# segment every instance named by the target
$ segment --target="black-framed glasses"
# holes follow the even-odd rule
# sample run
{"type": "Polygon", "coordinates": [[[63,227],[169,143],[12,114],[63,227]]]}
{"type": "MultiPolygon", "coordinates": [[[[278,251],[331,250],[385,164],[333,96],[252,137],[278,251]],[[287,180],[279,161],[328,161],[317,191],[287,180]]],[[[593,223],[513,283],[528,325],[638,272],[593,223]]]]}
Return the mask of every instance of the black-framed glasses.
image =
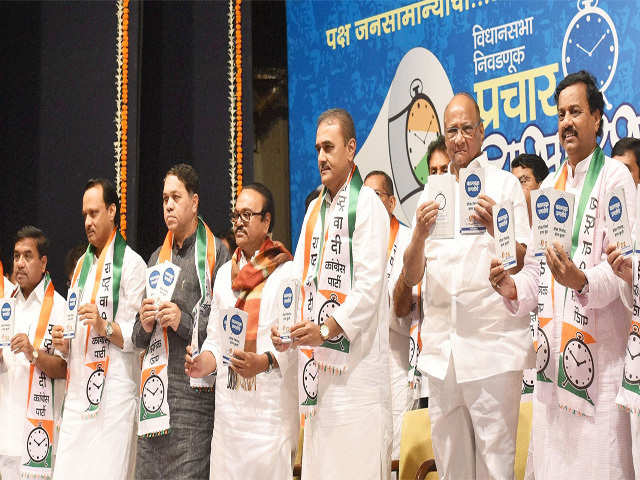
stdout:
{"type": "Polygon", "coordinates": [[[252,217],[258,215],[263,216],[267,212],[262,211],[258,212],[254,212],[248,209],[240,212],[236,211],[231,212],[230,216],[231,222],[234,225],[237,221],[239,217],[244,224],[249,224],[252,217]]]}

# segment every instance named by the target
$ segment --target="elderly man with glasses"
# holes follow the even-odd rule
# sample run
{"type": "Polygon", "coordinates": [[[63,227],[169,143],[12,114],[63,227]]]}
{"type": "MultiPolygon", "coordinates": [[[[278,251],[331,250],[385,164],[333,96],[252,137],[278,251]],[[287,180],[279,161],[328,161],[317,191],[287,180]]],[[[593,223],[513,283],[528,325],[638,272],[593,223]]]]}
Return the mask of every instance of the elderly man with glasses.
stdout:
{"type": "MultiPolygon", "coordinates": [[[[516,269],[521,268],[529,232],[526,202],[518,181],[513,175],[490,163],[481,152],[484,130],[476,102],[469,94],[456,94],[446,107],[444,115],[445,142],[451,162],[450,171],[458,181],[460,169],[478,165],[485,171],[484,195],[480,195],[473,218],[487,229],[475,235],[461,235],[460,230],[460,208],[454,207],[456,231],[453,239],[432,239],[430,235],[438,210],[438,203],[429,200],[429,182],[425,187],[418,205],[412,228],[411,239],[404,255],[403,280],[407,285],[415,285],[422,279],[424,318],[421,331],[422,348],[417,367],[427,375],[430,395],[429,404],[434,452],[439,474],[442,479],[512,479],[514,475],[515,442],[523,371],[533,354],[529,331],[529,314],[513,319],[488,281],[491,259],[496,256],[493,235],[492,206],[497,202],[511,201],[513,205],[518,265],[516,269]]],[[[462,194],[457,193],[455,201],[460,203],[462,194]]]]}

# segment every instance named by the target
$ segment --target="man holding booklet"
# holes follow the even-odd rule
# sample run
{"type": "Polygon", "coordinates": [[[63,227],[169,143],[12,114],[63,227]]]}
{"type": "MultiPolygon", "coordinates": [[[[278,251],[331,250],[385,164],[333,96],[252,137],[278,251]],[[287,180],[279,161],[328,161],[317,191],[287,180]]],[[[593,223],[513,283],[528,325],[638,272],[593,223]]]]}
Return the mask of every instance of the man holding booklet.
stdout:
{"type": "MultiPolygon", "coordinates": [[[[356,148],[355,128],[350,114],[343,109],[331,109],[321,114],[317,122],[315,146],[323,191],[310,205],[305,216],[294,260],[296,276],[302,283],[302,317],[291,330],[293,345],[298,351],[298,388],[300,412],[305,416],[302,480],[310,480],[331,478],[336,480],[353,478],[384,479],[390,477],[391,431],[391,402],[388,352],[389,348],[388,297],[384,291],[389,231],[389,216],[373,190],[364,185],[354,159],[356,148]]],[[[279,336],[273,335],[272,340],[280,346],[279,336]]]]}
{"type": "Polygon", "coordinates": [[[196,352],[205,339],[213,286],[217,270],[230,258],[227,249],[198,215],[199,199],[199,176],[191,165],[179,164],[169,169],[164,179],[163,196],[163,214],[168,231],[163,243],[150,257],[147,271],[146,294],[133,328],[133,340],[136,346],[146,349],[142,365],[138,419],[138,449],[136,463],[136,478],[166,478],[200,479],[209,476],[209,457],[214,414],[214,376],[202,380],[190,379],[184,375],[184,353],[187,345],[192,345],[196,352]]]}
{"type": "Polygon", "coordinates": [[[64,385],[61,381],[53,381],[65,377],[67,364],[59,352],[55,352],[51,338],[51,327],[63,318],[65,309],[64,299],[55,291],[47,270],[48,241],[42,231],[32,226],[25,226],[17,232],[14,250],[14,268],[17,285],[15,289],[0,271],[0,421],[2,425],[0,436],[0,475],[3,480],[14,480],[30,476],[50,476],[54,462],[59,418],[64,385]]]}
{"type": "Polygon", "coordinates": [[[501,247],[505,264],[521,267],[529,234],[526,202],[518,180],[499,166],[490,165],[481,153],[484,131],[477,104],[469,94],[456,94],[446,108],[444,116],[445,141],[451,162],[449,175],[430,176],[419,201],[409,243],[405,252],[402,276],[409,286],[422,280],[424,316],[421,332],[422,350],[417,367],[427,374],[430,394],[429,406],[435,458],[440,478],[467,479],[513,479],[515,444],[523,370],[532,354],[528,312],[512,320],[499,295],[492,291],[488,278],[490,261],[497,255],[496,244],[501,247]]]}
{"type": "Polygon", "coordinates": [[[589,72],[582,71],[569,75],[557,85],[555,95],[558,111],[558,135],[568,159],[556,173],[547,177],[532,200],[533,233],[523,270],[513,277],[504,270],[497,260],[493,260],[490,278],[497,291],[503,296],[505,305],[516,315],[538,309],[536,376],[532,434],[535,479],[562,478],[634,478],[628,414],[616,405],[616,395],[621,383],[631,315],[621,301],[616,277],[603,255],[608,244],[618,244],[631,255],[629,218],[635,218],[635,185],[625,165],[604,156],[596,138],[602,135],[604,100],[589,72]],[[539,258],[543,255],[546,263],[542,269],[539,258]]]}
{"type": "Polygon", "coordinates": [[[296,405],[297,361],[296,352],[290,349],[282,352],[276,351],[271,340],[272,325],[280,336],[289,333],[283,321],[290,327],[299,311],[299,282],[294,277],[290,253],[281,243],[270,239],[275,219],[274,201],[271,193],[262,183],[244,185],[231,216],[237,247],[231,259],[220,268],[215,282],[206,338],[199,355],[194,355],[192,346],[188,345],[184,368],[187,375],[194,378],[206,377],[217,370],[216,411],[211,448],[210,478],[236,479],[241,480],[252,478],[290,479],[292,474],[292,455],[295,451],[299,423],[296,405]]]}
{"type": "Polygon", "coordinates": [[[135,370],[138,356],[130,339],[136,312],[140,304],[144,287],[144,261],[126,243],[117,226],[119,215],[119,200],[113,183],[105,179],[91,179],[85,186],[82,203],[82,212],[89,247],[77,263],[68,293],[66,313],[63,322],[58,322],[52,333],[55,348],[68,356],[67,394],[65,400],[54,479],[83,478],[89,474],[96,479],[122,479],[131,475],[132,434],[135,423],[136,397],[136,385],[135,370]]]}

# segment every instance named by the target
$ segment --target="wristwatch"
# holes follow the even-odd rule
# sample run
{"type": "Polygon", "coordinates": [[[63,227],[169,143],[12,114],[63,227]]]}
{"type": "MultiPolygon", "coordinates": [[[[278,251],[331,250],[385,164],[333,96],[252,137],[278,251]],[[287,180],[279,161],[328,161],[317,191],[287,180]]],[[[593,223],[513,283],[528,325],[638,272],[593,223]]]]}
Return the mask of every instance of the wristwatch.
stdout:
{"type": "Polygon", "coordinates": [[[321,337],[323,341],[327,341],[329,338],[329,328],[326,324],[322,323],[324,324],[320,325],[320,331],[321,337]]]}
{"type": "Polygon", "coordinates": [[[106,330],[105,328],[106,334],[106,338],[110,340],[112,335],[113,335],[114,330],[112,321],[107,321],[106,324],[106,330]]]}
{"type": "Polygon", "coordinates": [[[268,361],[268,365],[266,371],[265,369],[265,373],[269,373],[273,370],[274,360],[272,355],[271,352],[268,351],[264,353],[266,354],[268,361]]]}
{"type": "Polygon", "coordinates": [[[31,364],[35,365],[36,362],[39,356],[39,351],[35,349],[34,350],[32,356],[31,364]]]}

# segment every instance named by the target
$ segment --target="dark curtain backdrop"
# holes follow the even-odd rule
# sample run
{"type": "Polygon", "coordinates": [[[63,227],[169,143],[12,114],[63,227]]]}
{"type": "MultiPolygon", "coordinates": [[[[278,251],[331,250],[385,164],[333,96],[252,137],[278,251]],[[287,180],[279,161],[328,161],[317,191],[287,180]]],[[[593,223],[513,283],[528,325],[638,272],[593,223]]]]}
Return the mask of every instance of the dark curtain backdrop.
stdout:
{"type": "MultiPolygon", "coordinates": [[[[103,176],[114,180],[115,51],[116,25],[115,2],[4,2],[0,3],[0,48],[3,73],[0,77],[2,121],[0,125],[0,257],[8,269],[16,230],[27,223],[41,227],[51,240],[49,266],[58,292],[66,293],[63,265],[66,252],[74,246],[86,241],[81,213],[82,188],[89,177],[103,176]]],[[[160,244],[165,232],[161,208],[162,179],[168,167],[183,160],[194,164],[201,174],[202,213],[214,231],[228,228],[229,192],[227,133],[228,129],[227,68],[227,2],[130,3],[129,126],[129,150],[128,243],[145,258],[160,244]]],[[[250,46],[250,17],[245,15],[244,45],[250,46]]],[[[245,75],[250,75],[250,50],[245,55],[245,75]]],[[[245,132],[252,131],[251,120],[245,113],[245,132]]],[[[244,81],[246,97],[250,99],[250,81],[244,81]]],[[[253,145],[253,139],[245,133],[244,145],[253,145]]],[[[244,105],[251,112],[251,104],[244,105]]]]}

